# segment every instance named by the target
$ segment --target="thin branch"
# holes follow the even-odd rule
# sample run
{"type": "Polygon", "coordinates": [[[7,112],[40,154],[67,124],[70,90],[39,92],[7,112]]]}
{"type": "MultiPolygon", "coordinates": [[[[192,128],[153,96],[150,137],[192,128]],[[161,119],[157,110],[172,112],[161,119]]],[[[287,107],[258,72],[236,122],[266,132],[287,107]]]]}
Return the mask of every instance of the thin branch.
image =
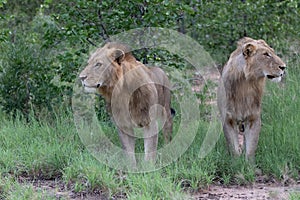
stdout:
{"type": "Polygon", "coordinates": [[[91,38],[86,38],[87,41],[92,45],[96,47],[98,46],[93,42],[89,39],[91,38]]]}
{"type": "MultiPolygon", "coordinates": [[[[77,13],[81,16],[82,20],[82,23],[85,24],[89,25],[90,26],[96,26],[96,24],[91,22],[89,22],[86,20],[84,15],[77,9],[76,8],[77,13]]],[[[86,40],[88,43],[94,46],[98,46],[93,42],[92,42],[90,38],[87,37],[86,40]]]]}
{"type": "MultiPolygon", "coordinates": [[[[100,8],[97,10],[98,20],[99,18],[99,24],[101,27],[104,33],[105,34],[100,34],[102,38],[106,41],[110,41],[110,38],[108,33],[103,23],[102,24],[103,19],[102,21],[102,16],[100,8]]],[[[100,2],[100,4],[102,4],[102,0],[100,2]]]]}

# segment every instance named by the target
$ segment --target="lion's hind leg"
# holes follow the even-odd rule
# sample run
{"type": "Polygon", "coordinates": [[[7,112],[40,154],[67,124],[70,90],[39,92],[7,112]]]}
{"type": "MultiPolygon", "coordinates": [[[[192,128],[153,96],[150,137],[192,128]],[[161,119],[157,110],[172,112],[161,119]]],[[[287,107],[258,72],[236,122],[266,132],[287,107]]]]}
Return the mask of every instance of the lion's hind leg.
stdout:
{"type": "Polygon", "coordinates": [[[156,154],[158,142],[158,125],[156,121],[155,120],[151,122],[150,125],[144,127],[144,145],[145,157],[145,161],[150,161],[154,163],[155,163],[156,159],[156,154]]]}
{"type": "Polygon", "coordinates": [[[173,117],[171,113],[171,112],[170,108],[169,111],[166,112],[166,121],[164,122],[163,129],[162,129],[165,142],[165,144],[171,143],[170,142],[172,139],[173,120],[173,117]]]}

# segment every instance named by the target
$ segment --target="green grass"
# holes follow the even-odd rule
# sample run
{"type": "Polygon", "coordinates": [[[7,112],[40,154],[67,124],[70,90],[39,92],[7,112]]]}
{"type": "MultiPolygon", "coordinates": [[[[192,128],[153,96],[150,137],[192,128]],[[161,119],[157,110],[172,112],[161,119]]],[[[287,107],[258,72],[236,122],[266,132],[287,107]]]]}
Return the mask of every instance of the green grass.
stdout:
{"type": "Polygon", "coordinates": [[[49,194],[46,190],[40,189],[35,189],[35,187],[30,183],[25,184],[21,184],[11,178],[2,178],[0,181],[0,188],[1,194],[0,198],[2,199],[19,200],[21,199],[26,200],[41,200],[39,199],[48,200],[55,200],[56,198],[54,194],[49,194]]]}
{"type": "Polygon", "coordinates": [[[299,61],[299,56],[298,58],[298,62],[294,63],[290,63],[289,72],[287,77],[283,84],[267,83],[267,90],[263,104],[263,112],[262,116],[263,126],[260,138],[257,159],[259,167],[263,169],[265,173],[274,175],[278,178],[282,178],[282,176],[288,176],[291,178],[299,178],[300,164],[300,157],[298,152],[300,152],[300,137],[299,133],[300,109],[299,88],[300,90],[299,75],[300,70],[299,61]]]}
{"type": "Polygon", "coordinates": [[[291,194],[290,192],[289,199],[292,200],[299,200],[300,198],[300,193],[298,192],[292,192],[291,194]]]}
{"type": "MultiPolygon", "coordinates": [[[[1,113],[0,118],[0,194],[2,199],[55,199],[55,196],[33,186],[31,181],[40,180],[59,180],[63,182],[66,190],[81,193],[101,191],[105,197],[136,199],[188,199],[191,194],[199,189],[215,182],[225,184],[249,184],[255,181],[255,168],[247,164],[243,158],[233,159],[227,155],[223,133],[214,148],[204,159],[199,159],[199,151],[209,125],[208,117],[204,117],[199,126],[196,137],[186,152],[175,162],[155,172],[135,174],[122,172],[118,170],[112,169],[101,163],[90,154],[82,143],[78,135],[71,115],[64,115],[49,123],[32,119],[30,123],[25,123],[23,119],[11,120],[1,113]],[[20,178],[26,178],[27,183],[19,182],[20,178]]],[[[299,85],[300,59],[299,57],[289,65],[291,65],[288,76],[284,84],[268,83],[264,97],[262,118],[263,124],[256,157],[257,167],[261,169],[262,173],[268,177],[274,177],[280,181],[286,181],[290,179],[299,180],[300,162],[300,137],[299,130],[300,112],[299,85]]],[[[175,119],[175,129],[178,128],[180,111],[175,119]]],[[[299,199],[299,194],[291,194],[291,199],[299,199]]],[[[117,134],[110,136],[110,140],[118,140],[117,134]]],[[[109,122],[106,130],[114,130],[109,122]]],[[[142,150],[142,142],[138,142],[138,149],[142,150]]]]}

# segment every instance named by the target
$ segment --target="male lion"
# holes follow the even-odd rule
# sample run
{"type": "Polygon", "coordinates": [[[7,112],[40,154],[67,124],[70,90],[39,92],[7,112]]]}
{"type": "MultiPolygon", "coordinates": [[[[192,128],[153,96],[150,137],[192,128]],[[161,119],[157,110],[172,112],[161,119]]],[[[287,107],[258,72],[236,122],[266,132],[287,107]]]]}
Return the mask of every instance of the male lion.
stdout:
{"type": "Polygon", "coordinates": [[[148,67],[137,61],[130,51],[128,47],[118,43],[112,42],[107,44],[103,47],[98,49],[92,54],[88,60],[88,64],[79,76],[86,91],[100,94],[106,100],[107,109],[116,125],[123,150],[129,159],[133,167],[136,166],[135,151],[135,141],[134,128],[139,127],[144,129],[144,142],[145,160],[154,162],[156,158],[157,145],[158,141],[158,132],[157,119],[160,118],[165,122],[163,127],[164,137],[166,142],[171,141],[172,127],[173,123],[171,114],[170,105],[171,97],[169,80],[161,68],[153,67],[148,67]]]}
{"type": "Polygon", "coordinates": [[[238,41],[237,49],[231,54],[229,59],[223,69],[218,90],[218,106],[220,111],[223,124],[223,129],[229,150],[234,156],[240,156],[245,146],[246,159],[252,163],[255,163],[255,152],[257,147],[261,125],[261,116],[260,118],[262,96],[266,78],[279,82],[284,74],[286,66],[284,62],[277,56],[272,48],[268,46],[264,40],[256,40],[246,37],[238,41]]]}

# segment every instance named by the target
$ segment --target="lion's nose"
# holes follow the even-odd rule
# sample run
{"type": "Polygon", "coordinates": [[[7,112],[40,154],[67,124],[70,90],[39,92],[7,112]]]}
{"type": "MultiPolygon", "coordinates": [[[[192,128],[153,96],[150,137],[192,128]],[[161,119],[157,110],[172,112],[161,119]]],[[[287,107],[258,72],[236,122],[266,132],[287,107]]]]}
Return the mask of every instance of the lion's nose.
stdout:
{"type": "Polygon", "coordinates": [[[284,71],[286,67],[287,66],[283,65],[278,67],[280,68],[280,69],[284,71]]]}
{"type": "Polygon", "coordinates": [[[83,81],[88,77],[84,75],[80,75],[79,78],[80,78],[82,82],[83,81]]]}

